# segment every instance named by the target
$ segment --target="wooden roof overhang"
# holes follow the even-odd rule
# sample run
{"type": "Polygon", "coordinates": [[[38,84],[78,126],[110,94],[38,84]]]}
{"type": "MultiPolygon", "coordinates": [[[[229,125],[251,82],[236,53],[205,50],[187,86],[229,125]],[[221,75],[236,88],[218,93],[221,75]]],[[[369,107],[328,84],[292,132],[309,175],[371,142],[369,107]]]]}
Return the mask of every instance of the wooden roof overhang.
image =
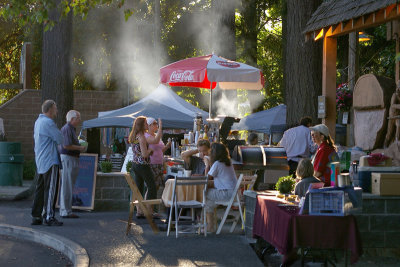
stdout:
{"type": "Polygon", "coordinates": [[[393,20],[400,19],[400,0],[380,0],[376,1],[368,0],[358,0],[348,3],[348,0],[333,0],[325,2],[316,10],[307,24],[304,33],[306,36],[306,40],[312,39],[317,40],[323,37],[335,37],[357,31],[376,26],[393,20]],[[346,9],[351,8],[346,15],[346,9]],[[343,4],[342,11],[339,4],[343,4]],[[341,11],[345,13],[340,14],[336,14],[341,11]]]}

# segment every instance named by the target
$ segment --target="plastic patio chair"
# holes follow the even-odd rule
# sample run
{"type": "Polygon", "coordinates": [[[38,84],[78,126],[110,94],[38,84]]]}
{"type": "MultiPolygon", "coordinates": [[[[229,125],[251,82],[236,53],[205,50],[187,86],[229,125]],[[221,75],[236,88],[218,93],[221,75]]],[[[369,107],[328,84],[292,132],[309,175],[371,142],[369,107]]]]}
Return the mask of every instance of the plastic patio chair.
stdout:
{"type": "Polygon", "coordinates": [[[241,220],[242,226],[244,229],[244,220],[242,207],[241,200],[240,195],[241,197],[241,188],[243,187],[248,190],[252,190],[255,182],[257,178],[257,175],[247,176],[240,174],[236,184],[235,188],[231,197],[229,201],[219,201],[215,203],[226,207],[224,214],[220,223],[217,230],[216,234],[220,234],[223,226],[227,220],[227,218],[230,212],[232,207],[237,207],[240,215],[236,215],[233,220],[233,223],[230,229],[230,233],[232,233],[236,226],[239,219],[241,220]]]}
{"type": "Polygon", "coordinates": [[[178,233],[189,233],[185,231],[180,231],[179,227],[179,220],[181,217],[180,215],[183,208],[191,208],[192,222],[193,224],[195,219],[194,212],[194,208],[200,208],[202,216],[201,220],[193,225],[189,225],[188,227],[193,228],[202,229],[204,233],[204,236],[207,236],[207,230],[206,215],[204,207],[205,207],[206,194],[208,178],[207,176],[194,176],[190,177],[175,177],[173,191],[171,199],[168,203],[170,206],[170,212],[169,216],[168,225],[167,236],[169,236],[172,224],[175,224],[176,238],[178,238],[178,233]],[[203,195],[203,199],[201,202],[196,200],[181,200],[177,199],[177,188],[181,186],[198,186],[203,184],[204,188],[202,193],[203,195]],[[173,209],[175,212],[175,221],[172,220],[173,215],[172,214],[173,209]]]}

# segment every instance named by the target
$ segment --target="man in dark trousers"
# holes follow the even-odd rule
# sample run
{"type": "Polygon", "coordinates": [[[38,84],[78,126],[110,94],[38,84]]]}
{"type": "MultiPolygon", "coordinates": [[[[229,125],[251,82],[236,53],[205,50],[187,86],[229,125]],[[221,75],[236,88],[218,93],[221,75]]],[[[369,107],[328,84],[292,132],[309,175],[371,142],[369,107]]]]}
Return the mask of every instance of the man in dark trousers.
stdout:
{"type": "Polygon", "coordinates": [[[57,115],[57,108],[56,103],[52,100],[46,100],[42,105],[42,111],[35,123],[34,130],[34,147],[38,178],[34,194],[34,199],[31,213],[32,217],[32,225],[41,225],[44,218],[44,223],[49,226],[61,226],[63,223],[59,221],[55,218],[55,205],[57,190],[59,173],[59,169],[61,165],[60,158],[58,152],[57,146],[62,143],[63,138],[61,132],[57,127],[54,121],[57,115]],[[44,211],[43,218],[42,215],[43,209],[44,211]]]}
{"type": "Polygon", "coordinates": [[[60,216],[63,218],[78,218],[80,217],[72,212],[72,191],[78,175],[79,169],[79,159],[80,153],[84,151],[86,147],[80,145],[76,133],[76,127],[80,125],[81,121],[80,113],[75,110],[71,110],[66,114],[66,119],[67,123],[62,127],[61,131],[63,135],[63,143],[60,149],[61,159],[62,165],[63,167],[61,179],[60,204],[60,216]]]}

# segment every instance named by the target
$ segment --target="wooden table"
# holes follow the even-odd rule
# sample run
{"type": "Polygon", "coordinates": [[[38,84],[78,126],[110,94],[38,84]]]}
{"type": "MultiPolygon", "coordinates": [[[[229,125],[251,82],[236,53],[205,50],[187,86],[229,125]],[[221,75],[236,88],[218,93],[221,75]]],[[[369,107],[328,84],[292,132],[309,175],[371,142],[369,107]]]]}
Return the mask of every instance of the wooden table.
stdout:
{"type": "MultiPolygon", "coordinates": [[[[253,237],[260,237],[275,247],[279,252],[285,256],[290,255],[296,248],[335,249],[341,249],[345,250],[345,258],[347,254],[347,250],[351,252],[350,263],[356,263],[362,253],[362,245],[360,235],[355,217],[351,215],[347,216],[320,216],[298,215],[299,207],[280,206],[284,201],[276,197],[271,193],[266,195],[258,195],[255,210],[253,226],[253,237]]],[[[284,256],[283,263],[288,259],[284,256]]]]}

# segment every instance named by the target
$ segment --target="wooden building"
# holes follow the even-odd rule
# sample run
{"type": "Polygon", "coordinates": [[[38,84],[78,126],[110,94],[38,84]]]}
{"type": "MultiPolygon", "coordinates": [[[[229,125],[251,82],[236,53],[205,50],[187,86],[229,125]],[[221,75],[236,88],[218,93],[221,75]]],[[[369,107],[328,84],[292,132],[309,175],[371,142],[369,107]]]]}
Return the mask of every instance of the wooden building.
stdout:
{"type": "MultiPolygon", "coordinates": [[[[375,27],[382,24],[387,24],[387,39],[396,39],[396,53],[400,52],[399,46],[400,26],[399,22],[400,16],[400,0],[327,0],[322,3],[314,13],[308,22],[304,31],[307,40],[313,39],[314,41],[323,40],[322,93],[326,98],[326,117],[322,120],[329,128],[333,137],[334,135],[336,116],[336,70],[337,48],[337,37],[342,35],[360,31],[367,28],[375,27]]],[[[396,65],[396,81],[400,79],[399,72],[399,63],[397,60],[396,65]]]]}

